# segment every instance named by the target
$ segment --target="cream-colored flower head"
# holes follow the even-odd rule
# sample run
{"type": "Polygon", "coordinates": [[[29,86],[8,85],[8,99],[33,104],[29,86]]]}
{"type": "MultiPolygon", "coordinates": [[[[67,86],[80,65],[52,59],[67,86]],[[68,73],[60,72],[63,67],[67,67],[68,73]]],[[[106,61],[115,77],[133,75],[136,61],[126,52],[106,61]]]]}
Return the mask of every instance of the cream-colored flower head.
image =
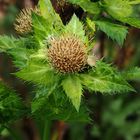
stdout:
{"type": "Polygon", "coordinates": [[[58,71],[62,73],[72,73],[81,71],[83,69],[87,62],[87,54],[85,45],[75,36],[65,36],[58,38],[54,38],[50,40],[50,46],[48,50],[48,58],[52,66],[58,71]]]}
{"type": "Polygon", "coordinates": [[[32,17],[31,17],[32,15],[32,11],[36,13],[39,13],[39,10],[36,8],[32,9],[34,8],[25,8],[27,9],[23,9],[19,14],[16,19],[16,21],[14,25],[15,25],[15,31],[16,29],[17,33],[22,34],[26,34],[30,32],[31,32],[32,28],[32,17]]]}

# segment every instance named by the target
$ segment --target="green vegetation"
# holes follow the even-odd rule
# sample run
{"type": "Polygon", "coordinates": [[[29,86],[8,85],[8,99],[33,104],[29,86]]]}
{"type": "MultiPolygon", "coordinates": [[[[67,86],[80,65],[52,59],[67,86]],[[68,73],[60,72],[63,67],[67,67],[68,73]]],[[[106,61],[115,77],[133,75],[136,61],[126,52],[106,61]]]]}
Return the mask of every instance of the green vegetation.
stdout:
{"type": "MultiPolygon", "coordinates": [[[[27,9],[18,17],[18,21],[22,20],[27,17],[27,25],[22,23],[15,23],[16,31],[20,28],[18,37],[16,36],[0,36],[0,52],[3,52],[9,55],[12,59],[14,65],[18,70],[12,74],[25,82],[33,85],[32,91],[34,94],[29,103],[27,104],[12,90],[3,83],[0,83],[0,125],[2,129],[9,126],[13,121],[17,121],[25,116],[42,120],[62,120],[66,122],[72,122],[74,121],[87,123],[91,123],[97,120],[93,120],[90,116],[91,99],[85,99],[85,91],[90,95],[98,93],[113,99],[105,101],[105,97],[102,97],[103,105],[107,107],[105,109],[101,115],[101,128],[95,123],[96,127],[93,128],[93,133],[91,134],[102,140],[113,140],[113,135],[115,132],[115,128],[121,128],[117,132],[120,136],[121,133],[126,134],[125,138],[128,140],[132,140],[133,134],[139,132],[139,126],[137,120],[133,124],[125,122],[125,118],[132,113],[140,108],[140,104],[138,100],[129,104],[123,104],[123,100],[121,100],[121,96],[125,96],[136,93],[138,91],[131,85],[135,85],[131,82],[140,80],[140,68],[135,66],[124,70],[117,69],[113,64],[109,64],[105,58],[97,59],[95,54],[92,51],[96,43],[96,33],[101,30],[103,32],[122,48],[128,32],[129,27],[140,28],[140,20],[135,16],[134,7],[135,5],[140,3],[140,0],[100,0],[96,2],[92,2],[89,0],[67,0],[76,6],[80,6],[85,11],[85,16],[80,19],[74,14],[69,22],[65,26],[59,16],[55,11],[50,1],[48,0],[40,0],[37,7],[38,12],[33,9],[27,9]],[[88,61],[90,56],[94,56],[91,61],[96,64],[91,65],[88,61]],[[126,128],[133,126],[138,129],[126,131],[126,128]],[[110,125],[109,131],[103,133],[104,127],[108,126],[110,125]],[[120,93],[121,95],[115,99],[116,93],[120,93]]],[[[98,106],[97,100],[94,105],[98,106]]],[[[74,127],[73,123],[70,124],[74,127]]],[[[44,139],[46,140],[46,135],[44,139]]]]}

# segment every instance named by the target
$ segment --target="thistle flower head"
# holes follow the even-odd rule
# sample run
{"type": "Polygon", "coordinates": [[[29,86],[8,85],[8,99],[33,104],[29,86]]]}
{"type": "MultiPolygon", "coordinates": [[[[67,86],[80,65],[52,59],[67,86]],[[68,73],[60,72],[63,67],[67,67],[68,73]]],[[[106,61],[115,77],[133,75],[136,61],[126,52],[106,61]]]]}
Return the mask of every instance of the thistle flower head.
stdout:
{"type": "Polygon", "coordinates": [[[39,12],[37,8],[32,9],[34,8],[25,8],[27,9],[23,9],[19,14],[16,19],[15,28],[16,31],[20,34],[24,34],[29,33],[32,29],[32,19],[31,14],[32,16],[32,11],[36,13],[38,13],[39,12]]]}
{"type": "Polygon", "coordinates": [[[50,45],[51,45],[49,49],[48,50],[48,58],[53,67],[57,70],[62,73],[71,73],[78,72],[82,70],[86,64],[87,60],[87,56],[86,49],[85,45],[75,36],[67,36],[69,37],[64,36],[56,40],[55,38],[54,38],[50,40],[50,45]]]}

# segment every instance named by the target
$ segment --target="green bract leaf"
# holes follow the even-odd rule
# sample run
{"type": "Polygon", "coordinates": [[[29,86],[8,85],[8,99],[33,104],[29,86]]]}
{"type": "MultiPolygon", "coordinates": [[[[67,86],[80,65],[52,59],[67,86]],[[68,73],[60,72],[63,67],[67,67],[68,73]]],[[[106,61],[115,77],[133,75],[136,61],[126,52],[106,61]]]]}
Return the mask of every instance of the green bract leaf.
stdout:
{"type": "Polygon", "coordinates": [[[99,14],[100,12],[100,8],[98,3],[96,2],[94,2],[94,3],[89,0],[67,0],[73,4],[77,4],[78,5],[86,12],[88,12],[94,14],[99,14]]]}
{"type": "Polygon", "coordinates": [[[116,42],[120,45],[123,45],[123,43],[126,37],[127,33],[128,32],[126,27],[125,26],[117,25],[119,24],[114,24],[110,22],[102,20],[103,21],[95,21],[95,24],[98,25],[99,29],[103,31],[105,33],[113,40],[118,41],[116,42]]]}
{"type": "Polygon", "coordinates": [[[138,18],[129,17],[125,18],[115,18],[122,22],[126,23],[137,28],[140,28],[140,19],[138,18]]]}
{"type": "Polygon", "coordinates": [[[34,99],[32,103],[32,112],[34,116],[40,120],[46,118],[50,120],[56,120],[73,121],[88,122],[90,121],[89,117],[89,113],[87,108],[86,107],[82,105],[80,108],[79,112],[77,112],[73,106],[72,107],[68,99],[64,93],[61,92],[64,90],[60,89],[56,89],[55,92],[48,97],[48,93],[49,89],[41,89],[36,91],[39,96],[34,99]],[[45,90],[45,95],[44,93],[45,90]]]}
{"type": "Polygon", "coordinates": [[[49,19],[47,19],[43,17],[42,16],[35,13],[32,13],[32,22],[34,30],[35,35],[34,36],[38,41],[41,46],[43,46],[43,42],[41,41],[43,41],[49,37],[50,35],[54,35],[55,34],[56,36],[60,34],[62,32],[63,28],[64,28],[61,20],[58,16],[59,15],[55,15],[55,14],[50,16],[49,19]]]}
{"type": "Polygon", "coordinates": [[[140,68],[136,67],[135,67],[131,69],[123,72],[123,75],[124,79],[129,80],[140,80],[140,68]]]}
{"type": "Polygon", "coordinates": [[[86,88],[87,89],[97,92],[96,91],[103,93],[119,93],[123,92],[134,91],[134,90],[125,80],[117,71],[108,65],[100,62],[98,62],[95,69],[94,69],[87,74],[82,74],[80,75],[82,83],[86,88]]]}
{"type": "Polygon", "coordinates": [[[65,32],[68,34],[73,34],[77,36],[82,40],[85,41],[85,31],[84,31],[82,23],[79,21],[78,17],[74,14],[71,20],[65,28],[65,32]]]}
{"type": "Polygon", "coordinates": [[[41,0],[39,1],[39,5],[41,13],[42,16],[44,16],[42,17],[46,19],[46,25],[50,31],[52,31],[50,34],[53,32],[55,32],[55,34],[58,34],[63,28],[63,24],[61,19],[59,15],[59,14],[56,13],[54,9],[50,0],[41,0]]]}
{"type": "Polygon", "coordinates": [[[45,40],[46,37],[50,34],[51,34],[51,32],[53,28],[52,29],[52,24],[41,16],[34,13],[32,13],[32,23],[34,30],[35,35],[34,35],[37,40],[38,40],[41,45],[43,43],[40,41],[45,40]]]}
{"type": "Polygon", "coordinates": [[[133,12],[133,9],[132,4],[137,4],[139,1],[122,0],[114,0],[116,1],[108,0],[104,0],[103,4],[102,2],[103,6],[110,15],[116,19],[124,23],[128,23],[128,24],[137,28],[140,28],[140,20],[138,18],[132,17],[131,16],[133,12]]]}
{"type": "Polygon", "coordinates": [[[50,0],[40,0],[39,3],[40,10],[41,14],[47,21],[51,21],[56,22],[57,21],[58,22],[59,21],[62,25],[61,19],[59,15],[59,14],[56,13],[54,9],[50,0]]]}
{"type": "Polygon", "coordinates": [[[52,69],[48,67],[48,65],[42,62],[36,61],[31,61],[25,68],[16,73],[16,76],[23,79],[23,80],[36,83],[46,85],[53,84],[51,83],[55,82],[56,79],[58,79],[57,75],[55,75],[52,69]]]}
{"type": "Polygon", "coordinates": [[[73,75],[69,75],[67,78],[62,81],[62,85],[64,90],[66,94],[70,99],[72,103],[76,109],[78,112],[79,110],[79,109],[81,101],[82,91],[82,86],[80,81],[79,78],[73,75]]]}
{"type": "Polygon", "coordinates": [[[83,81],[83,85],[86,86],[87,89],[97,92],[106,93],[119,93],[124,92],[133,91],[133,89],[129,84],[124,81],[121,82],[121,81],[114,79],[109,79],[109,77],[104,78],[104,76],[102,76],[96,77],[84,74],[82,75],[81,76],[81,80],[83,81]]]}
{"type": "Polygon", "coordinates": [[[13,37],[4,36],[0,36],[0,52],[5,52],[9,49],[14,48],[16,47],[15,43],[16,39],[13,37]]]}
{"type": "Polygon", "coordinates": [[[135,5],[136,4],[140,4],[140,0],[129,0],[129,4],[135,5]]]}
{"type": "Polygon", "coordinates": [[[95,22],[91,20],[88,18],[87,19],[87,23],[90,29],[91,28],[93,31],[94,33],[96,31],[95,22]]]}
{"type": "Polygon", "coordinates": [[[0,41],[0,51],[2,52],[6,52],[8,55],[12,56],[12,59],[15,65],[15,66],[20,68],[25,67],[28,60],[29,56],[33,50],[34,47],[35,49],[38,44],[34,40],[34,39],[29,37],[27,38],[20,38],[16,39],[12,37],[11,38],[7,36],[3,36],[5,37],[0,37],[1,38],[0,41]]]}
{"type": "Polygon", "coordinates": [[[15,120],[20,119],[21,116],[22,118],[25,113],[26,111],[26,108],[25,108],[21,99],[14,91],[10,89],[2,83],[0,81],[0,124],[5,124],[15,120]]]}
{"type": "Polygon", "coordinates": [[[57,13],[55,13],[50,0],[40,0],[39,3],[40,11],[42,16],[47,19],[48,18],[50,17],[50,14],[53,14],[51,15],[55,14],[57,13]]]}
{"type": "Polygon", "coordinates": [[[131,15],[133,11],[132,7],[129,2],[128,0],[104,0],[103,2],[103,6],[108,13],[113,17],[127,17],[131,15]]]}
{"type": "Polygon", "coordinates": [[[31,53],[30,58],[36,60],[45,61],[46,60],[46,56],[47,54],[45,49],[43,48],[40,49],[32,54],[31,53]]]}
{"type": "Polygon", "coordinates": [[[16,48],[9,51],[8,50],[8,54],[10,54],[12,56],[14,65],[19,68],[21,68],[25,67],[28,60],[28,56],[27,53],[28,55],[26,48],[19,47],[19,49],[17,46],[16,48]]]}

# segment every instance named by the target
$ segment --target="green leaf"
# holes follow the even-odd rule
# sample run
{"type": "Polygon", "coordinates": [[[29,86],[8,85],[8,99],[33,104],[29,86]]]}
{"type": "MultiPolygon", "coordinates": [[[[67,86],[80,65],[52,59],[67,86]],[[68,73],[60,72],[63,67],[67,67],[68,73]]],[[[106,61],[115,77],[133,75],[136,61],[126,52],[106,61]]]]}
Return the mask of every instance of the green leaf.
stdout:
{"type": "Polygon", "coordinates": [[[8,55],[9,54],[12,56],[13,60],[12,60],[15,66],[19,68],[21,68],[25,67],[28,60],[28,54],[26,48],[20,47],[22,48],[18,47],[20,48],[16,47],[15,49],[12,49],[8,51],[8,55]]]}
{"type": "Polygon", "coordinates": [[[46,61],[46,53],[44,48],[40,48],[42,49],[39,49],[35,52],[30,55],[30,58],[35,60],[46,61]]]}
{"type": "MultiPolygon", "coordinates": [[[[32,106],[31,104],[32,112],[33,113],[34,113],[42,109],[42,106],[46,107],[47,98],[45,97],[46,98],[42,97],[39,97],[41,98],[37,98],[32,101],[32,106]]],[[[47,92],[47,91],[46,90],[46,92],[47,92]]]]}
{"type": "Polygon", "coordinates": [[[89,29],[90,27],[93,31],[93,33],[96,31],[95,22],[91,20],[88,18],[87,17],[87,21],[86,19],[89,29]]]}
{"type": "Polygon", "coordinates": [[[42,16],[35,13],[32,13],[32,22],[35,35],[34,35],[37,40],[42,47],[43,45],[43,43],[41,43],[51,35],[58,35],[63,31],[64,25],[63,26],[61,19],[57,16],[59,15],[49,15],[51,16],[47,19],[42,16]]]}
{"type": "Polygon", "coordinates": [[[128,0],[104,0],[102,4],[104,5],[102,5],[109,14],[113,17],[128,17],[132,14],[133,10],[133,9],[128,0]]]}
{"type": "Polygon", "coordinates": [[[13,90],[9,88],[1,82],[0,83],[0,124],[5,124],[15,120],[19,119],[25,115],[27,111],[26,109],[27,109],[23,104],[22,100],[21,99],[13,90]]]}
{"type": "Polygon", "coordinates": [[[94,39],[95,32],[96,30],[95,23],[91,20],[88,18],[86,20],[86,28],[85,26],[86,30],[86,35],[87,39],[86,44],[88,53],[89,51],[90,53],[93,48],[94,45],[95,47],[95,43],[96,41],[94,39]]]}
{"type": "Polygon", "coordinates": [[[72,105],[71,107],[71,104],[66,96],[63,92],[63,89],[56,89],[49,97],[48,94],[49,88],[44,88],[36,91],[38,96],[32,101],[32,115],[36,117],[36,118],[40,120],[44,120],[44,118],[46,118],[50,120],[56,120],[71,121],[88,122],[90,121],[89,117],[89,113],[87,108],[83,104],[80,108],[79,112],[78,113],[72,105]]]}
{"type": "Polygon", "coordinates": [[[0,36],[0,52],[5,52],[9,49],[17,47],[16,46],[15,41],[17,40],[15,38],[11,36],[12,37],[4,36],[0,36]]]}
{"type": "Polygon", "coordinates": [[[140,28],[140,22],[139,18],[133,17],[131,17],[133,12],[133,6],[132,8],[133,1],[136,5],[139,1],[122,0],[113,0],[115,1],[109,0],[104,0],[103,4],[102,2],[103,5],[102,5],[111,16],[120,21],[124,23],[126,23],[137,28],[140,28]]]}
{"type": "Polygon", "coordinates": [[[56,13],[52,5],[51,0],[40,0],[39,2],[39,6],[41,14],[46,20],[55,21],[59,21],[62,25],[61,19],[59,15],[59,14],[56,13]]]}
{"type": "Polygon", "coordinates": [[[83,85],[88,89],[92,91],[104,93],[119,93],[131,91],[135,91],[134,90],[125,80],[122,75],[115,70],[115,69],[104,63],[98,62],[97,61],[96,68],[91,71],[87,74],[81,74],[80,77],[83,85]]]}
{"type": "Polygon", "coordinates": [[[138,18],[131,17],[128,17],[124,18],[115,18],[120,21],[128,24],[137,28],[140,28],[140,19],[138,18]]]}
{"type": "Polygon", "coordinates": [[[100,12],[100,10],[99,3],[95,2],[94,3],[89,0],[67,0],[73,4],[79,5],[85,12],[88,12],[92,14],[99,14],[100,12]]]}
{"type": "Polygon", "coordinates": [[[39,2],[39,6],[41,14],[44,18],[49,18],[50,16],[50,14],[54,14],[54,9],[53,8],[50,0],[40,0],[39,2]]]}
{"type": "Polygon", "coordinates": [[[26,65],[28,66],[19,71],[15,73],[16,76],[23,79],[23,80],[36,83],[45,85],[52,84],[54,83],[52,82],[55,82],[58,78],[57,76],[49,66],[43,62],[37,61],[30,61],[28,65],[26,65]]]}
{"type": "Polygon", "coordinates": [[[106,93],[119,93],[123,92],[134,91],[131,86],[127,83],[126,82],[118,81],[115,79],[104,78],[103,76],[96,77],[86,74],[88,75],[84,74],[82,76],[81,74],[81,79],[84,86],[86,86],[87,89],[97,92],[106,93]]]}
{"type": "Polygon", "coordinates": [[[140,0],[129,0],[129,4],[136,5],[136,4],[140,4],[140,0]]]}
{"type": "Polygon", "coordinates": [[[129,80],[140,80],[140,68],[136,67],[133,68],[129,70],[127,70],[122,73],[124,78],[124,79],[129,80]]]}
{"type": "Polygon", "coordinates": [[[69,98],[76,109],[78,112],[79,110],[80,105],[81,101],[82,91],[82,86],[80,81],[79,78],[73,75],[69,75],[67,78],[62,81],[62,85],[64,90],[66,94],[69,98]]]}
{"type": "Polygon", "coordinates": [[[21,68],[25,67],[30,55],[31,55],[33,51],[33,47],[34,49],[38,47],[38,45],[34,38],[29,36],[27,37],[29,38],[19,38],[17,39],[13,37],[3,36],[4,37],[0,37],[1,38],[0,42],[1,46],[0,44],[0,50],[1,52],[5,52],[12,57],[12,60],[15,66],[19,68],[21,68]]]}
{"type": "Polygon", "coordinates": [[[74,14],[72,18],[68,24],[65,28],[65,32],[68,33],[74,34],[74,35],[78,36],[81,40],[85,41],[85,31],[84,31],[82,23],[80,21],[76,15],[74,14]]]}
{"type": "Polygon", "coordinates": [[[55,34],[57,33],[58,35],[60,31],[61,32],[62,29],[63,31],[64,26],[60,17],[59,14],[56,13],[54,9],[50,0],[40,0],[39,3],[40,10],[41,12],[42,18],[45,18],[46,20],[46,24],[47,22],[46,26],[48,27],[48,30],[55,32],[55,34]]]}
{"type": "Polygon", "coordinates": [[[39,41],[40,45],[42,41],[43,40],[50,34],[51,34],[52,27],[52,23],[49,22],[49,20],[47,20],[41,16],[34,13],[32,13],[32,23],[34,30],[35,36],[34,34],[35,38],[39,41]]]}
{"type": "Polygon", "coordinates": [[[110,21],[99,20],[101,21],[95,21],[95,23],[99,28],[101,30],[109,36],[112,40],[117,41],[117,42],[119,45],[123,45],[125,39],[128,32],[126,27],[124,26],[123,26],[109,22],[110,21]]]}

